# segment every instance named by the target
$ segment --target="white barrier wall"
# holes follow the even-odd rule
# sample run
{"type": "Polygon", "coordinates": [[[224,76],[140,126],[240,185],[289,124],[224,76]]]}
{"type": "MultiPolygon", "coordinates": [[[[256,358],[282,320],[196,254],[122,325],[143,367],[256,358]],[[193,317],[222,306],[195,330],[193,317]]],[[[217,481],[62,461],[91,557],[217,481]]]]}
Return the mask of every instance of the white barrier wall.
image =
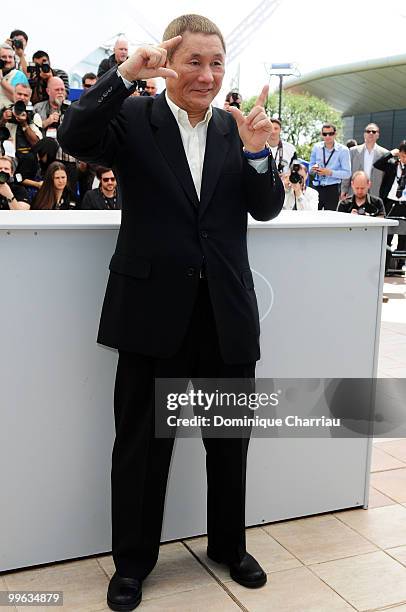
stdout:
{"type": "MultiPolygon", "coordinates": [[[[114,434],[112,405],[116,352],[96,344],[98,320],[108,273],[108,264],[114,249],[121,213],[114,211],[0,211],[0,314],[1,336],[0,361],[1,400],[0,409],[0,571],[110,551],[110,460],[114,434]]],[[[257,370],[258,377],[370,377],[376,375],[380,317],[387,226],[394,222],[332,212],[304,213],[288,211],[270,223],[249,223],[249,250],[261,315],[262,357],[257,370]]],[[[249,525],[367,504],[370,450],[367,439],[253,439],[250,444],[247,492],[247,520],[249,525]]],[[[205,533],[205,471],[202,441],[182,438],[176,442],[167,497],[163,539],[175,539],[205,533]]]]}

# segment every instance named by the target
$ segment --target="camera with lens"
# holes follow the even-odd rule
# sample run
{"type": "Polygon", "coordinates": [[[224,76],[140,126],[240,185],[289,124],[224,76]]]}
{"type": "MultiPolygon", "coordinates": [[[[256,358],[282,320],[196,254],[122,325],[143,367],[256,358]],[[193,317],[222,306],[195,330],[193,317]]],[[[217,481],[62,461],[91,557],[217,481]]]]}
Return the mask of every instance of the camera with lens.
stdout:
{"type": "Polygon", "coordinates": [[[4,60],[0,59],[0,70],[3,70],[6,64],[6,62],[4,60]]]}
{"type": "Polygon", "coordinates": [[[8,173],[4,171],[0,171],[0,185],[3,184],[13,185],[14,184],[18,184],[22,182],[23,178],[21,174],[17,174],[13,177],[8,173]]]}
{"type": "Polygon", "coordinates": [[[29,74],[29,77],[32,79],[39,76],[41,72],[45,74],[47,74],[51,71],[51,67],[49,63],[38,64],[34,62],[30,62],[27,67],[27,70],[29,74]]]}
{"type": "Polygon", "coordinates": [[[13,48],[14,49],[23,49],[23,41],[18,38],[14,38],[11,40],[11,44],[13,48]]]}
{"type": "Polygon", "coordinates": [[[240,101],[239,103],[240,96],[238,92],[231,92],[231,100],[229,103],[230,106],[233,106],[239,109],[240,109],[240,101]]]}
{"type": "Polygon", "coordinates": [[[27,116],[27,123],[31,123],[33,121],[34,113],[33,107],[30,102],[29,105],[25,105],[24,101],[18,100],[15,104],[10,107],[9,108],[13,111],[13,115],[8,122],[19,125],[17,119],[15,118],[20,116],[25,112],[27,116]]]}
{"type": "Polygon", "coordinates": [[[139,92],[141,96],[149,96],[149,94],[146,90],[147,82],[146,80],[137,80],[136,83],[136,91],[138,91],[139,92]]]}
{"type": "Polygon", "coordinates": [[[293,164],[291,168],[291,172],[289,178],[290,183],[292,184],[303,183],[303,178],[300,174],[299,172],[301,168],[301,164],[293,164]]]}
{"type": "Polygon", "coordinates": [[[11,178],[9,174],[8,173],[4,171],[0,171],[0,185],[7,183],[10,183],[11,178]]]}

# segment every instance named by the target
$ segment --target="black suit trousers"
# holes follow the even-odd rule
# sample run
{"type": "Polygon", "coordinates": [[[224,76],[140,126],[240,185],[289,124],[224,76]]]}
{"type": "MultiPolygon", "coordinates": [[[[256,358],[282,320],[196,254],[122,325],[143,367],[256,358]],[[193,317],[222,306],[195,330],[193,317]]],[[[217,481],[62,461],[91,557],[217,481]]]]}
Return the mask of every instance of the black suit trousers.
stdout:
{"type": "MultiPolygon", "coordinates": [[[[116,379],[114,400],[116,435],[112,459],[112,552],[118,575],[143,579],[151,572],[158,558],[167,481],[174,442],[173,438],[157,438],[154,434],[154,378],[242,378],[252,382],[255,375],[255,363],[229,365],[224,362],[221,356],[207,282],[202,279],[199,284],[199,291],[187,332],[180,349],[173,357],[161,359],[128,352],[120,351],[116,379]]],[[[208,544],[213,551],[229,561],[239,560],[245,555],[245,502],[246,466],[249,438],[220,438],[206,437],[202,434],[206,453],[207,493],[207,522],[208,544]]],[[[193,499],[189,509],[193,513],[193,499]]]]}

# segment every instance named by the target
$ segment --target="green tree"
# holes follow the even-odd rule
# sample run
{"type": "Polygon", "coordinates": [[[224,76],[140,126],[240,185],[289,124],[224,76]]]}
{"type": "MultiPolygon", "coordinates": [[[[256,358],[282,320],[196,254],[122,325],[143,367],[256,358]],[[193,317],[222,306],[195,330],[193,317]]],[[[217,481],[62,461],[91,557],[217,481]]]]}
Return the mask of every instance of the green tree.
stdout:
{"type": "MultiPolygon", "coordinates": [[[[299,157],[309,160],[312,147],[314,143],[321,140],[320,132],[322,124],[326,122],[330,122],[337,126],[338,138],[340,140],[342,125],[341,114],[334,109],[324,100],[308,94],[295,94],[288,92],[283,92],[282,105],[282,120],[283,138],[296,146],[299,157]]],[[[273,93],[268,98],[266,110],[270,117],[278,115],[278,93],[273,93]]],[[[248,113],[254,105],[257,96],[253,96],[243,103],[243,112],[248,113]]]]}

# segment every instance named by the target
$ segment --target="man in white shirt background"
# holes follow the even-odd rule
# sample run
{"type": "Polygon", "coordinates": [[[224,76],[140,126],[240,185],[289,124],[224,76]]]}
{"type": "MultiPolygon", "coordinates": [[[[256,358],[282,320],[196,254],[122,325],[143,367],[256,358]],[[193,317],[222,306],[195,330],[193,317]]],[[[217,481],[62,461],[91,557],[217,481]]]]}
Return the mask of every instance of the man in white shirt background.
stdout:
{"type": "Polygon", "coordinates": [[[282,124],[280,120],[276,118],[271,118],[272,130],[268,143],[274,160],[279,173],[284,174],[288,173],[291,165],[297,157],[296,149],[293,145],[281,139],[282,124]]]}

